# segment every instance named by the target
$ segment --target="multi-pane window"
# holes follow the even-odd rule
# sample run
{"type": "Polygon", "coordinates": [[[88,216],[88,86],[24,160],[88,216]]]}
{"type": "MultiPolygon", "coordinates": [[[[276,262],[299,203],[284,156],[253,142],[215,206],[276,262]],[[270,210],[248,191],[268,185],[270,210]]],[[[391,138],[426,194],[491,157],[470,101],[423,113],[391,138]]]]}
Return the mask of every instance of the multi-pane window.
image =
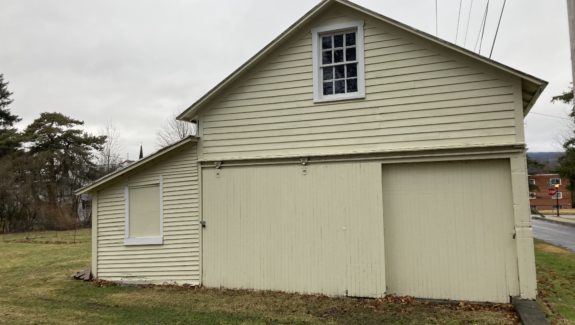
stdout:
{"type": "Polygon", "coordinates": [[[363,21],[348,21],[330,25],[319,26],[312,29],[313,86],[313,96],[314,102],[333,101],[365,98],[364,39],[363,21]]]}
{"type": "Polygon", "coordinates": [[[529,179],[528,182],[529,180],[529,184],[534,185],[536,185],[536,183],[535,179],[529,179]]]}
{"type": "Polygon", "coordinates": [[[321,35],[321,67],[322,87],[323,95],[354,93],[358,91],[358,71],[356,31],[349,31],[323,35],[321,35]]]}
{"type": "Polygon", "coordinates": [[[537,197],[535,192],[529,192],[529,198],[532,199],[536,199],[537,197]]]}

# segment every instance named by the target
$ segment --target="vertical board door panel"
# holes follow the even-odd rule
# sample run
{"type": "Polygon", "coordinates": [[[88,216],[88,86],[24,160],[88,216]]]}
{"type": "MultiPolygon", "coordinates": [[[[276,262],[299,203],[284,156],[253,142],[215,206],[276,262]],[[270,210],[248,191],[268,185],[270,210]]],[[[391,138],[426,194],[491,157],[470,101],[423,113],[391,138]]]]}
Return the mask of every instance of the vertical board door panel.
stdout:
{"type": "Polygon", "coordinates": [[[470,161],[383,165],[382,179],[383,187],[383,209],[384,213],[386,266],[388,293],[438,299],[508,302],[509,296],[518,291],[517,258],[513,236],[514,232],[510,166],[509,160],[496,160],[470,161]]]}
{"type": "Polygon", "coordinates": [[[385,294],[385,279],[383,227],[381,196],[381,165],[376,163],[312,164],[308,166],[294,165],[243,167],[224,167],[220,170],[204,168],[202,172],[203,192],[203,216],[206,226],[203,231],[203,284],[208,287],[246,288],[322,294],[380,297],[385,294]]]}

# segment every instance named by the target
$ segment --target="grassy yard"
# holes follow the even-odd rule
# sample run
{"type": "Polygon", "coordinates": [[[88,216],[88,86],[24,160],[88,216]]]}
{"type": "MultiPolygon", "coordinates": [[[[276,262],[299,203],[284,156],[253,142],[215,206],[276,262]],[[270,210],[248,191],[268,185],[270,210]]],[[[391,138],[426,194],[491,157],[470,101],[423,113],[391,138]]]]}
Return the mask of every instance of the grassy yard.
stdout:
{"type": "MultiPolygon", "coordinates": [[[[465,304],[441,305],[401,298],[379,299],[331,298],[321,296],[301,295],[272,292],[259,292],[175,287],[145,287],[98,286],[94,283],[71,280],[70,275],[89,264],[90,233],[85,229],[78,233],[75,244],[73,232],[43,232],[0,236],[0,323],[19,324],[98,324],[109,323],[132,324],[331,324],[419,324],[423,323],[472,324],[513,324],[517,322],[516,316],[507,305],[489,307],[465,304]]],[[[574,283],[575,257],[538,242],[537,258],[539,263],[545,263],[545,267],[539,267],[543,301],[549,313],[559,321],[573,317],[574,296],[568,282],[574,283]]]]}
{"type": "Polygon", "coordinates": [[[535,245],[536,253],[539,299],[538,300],[553,323],[562,324],[575,324],[575,254],[566,250],[537,240],[535,245]]]}

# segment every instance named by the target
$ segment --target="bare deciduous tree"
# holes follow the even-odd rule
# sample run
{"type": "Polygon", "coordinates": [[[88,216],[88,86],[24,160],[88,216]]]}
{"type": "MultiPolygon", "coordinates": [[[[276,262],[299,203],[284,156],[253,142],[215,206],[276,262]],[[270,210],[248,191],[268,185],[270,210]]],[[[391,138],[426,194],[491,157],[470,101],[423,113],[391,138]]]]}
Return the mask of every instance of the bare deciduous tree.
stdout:
{"type": "Polygon", "coordinates": [[[196,124],[188,122],[176,120],[177,114],[173,113],[166,121],[160,130],[157,134],[157,145],[161,148],[168,146],[191,135],[196,135],[196,124]]]}
{"type": "Polygon", "coordinates": [[[121,157],[119,152],[121,151],[121,146],[119,141],[120,133],[113,123],[110,121],[108,121],[105,126],[100,132],[100,135],[106,136],[106,141],[103,146],[97,157],[99,166],[105,174],[116,170],[121,162],[121,157]]]}

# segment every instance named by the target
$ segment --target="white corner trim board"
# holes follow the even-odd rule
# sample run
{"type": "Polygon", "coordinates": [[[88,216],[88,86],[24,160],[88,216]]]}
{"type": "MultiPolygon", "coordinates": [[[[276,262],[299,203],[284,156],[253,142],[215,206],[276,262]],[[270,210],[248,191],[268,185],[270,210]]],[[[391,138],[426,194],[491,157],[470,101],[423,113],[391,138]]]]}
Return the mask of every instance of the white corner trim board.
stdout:
{"type": "Polygon", "coordinates": [[[159,236],[150,236],[134,237],[130,237],[130,186],[128,185],[124,187],[125,215],[125,229],[124,244],[125,246],[146,245],[163,245],[163,239],[164,228],[163,197],[163,177],[160,175],[158,183],[153,183],[144,185],[144,186],[157,185],[159,186],[159,209],[160,213],[159,218],[159,236]]]}
{"type": "Polygon", "coordinates": [[[312,48],[313,82],[313,98],[314,102],[324,102],[344,100],[365,98],[365,84],[364,49],[364,21],[359,20],[321,26],[312,29],[312,48]],[[326,34],[339,32],[342,31],[356,31],[356,45],[357,77],[357,92],[326,95],[323,95],[322,57],[321,40],[321,35],[326,34]]]}

